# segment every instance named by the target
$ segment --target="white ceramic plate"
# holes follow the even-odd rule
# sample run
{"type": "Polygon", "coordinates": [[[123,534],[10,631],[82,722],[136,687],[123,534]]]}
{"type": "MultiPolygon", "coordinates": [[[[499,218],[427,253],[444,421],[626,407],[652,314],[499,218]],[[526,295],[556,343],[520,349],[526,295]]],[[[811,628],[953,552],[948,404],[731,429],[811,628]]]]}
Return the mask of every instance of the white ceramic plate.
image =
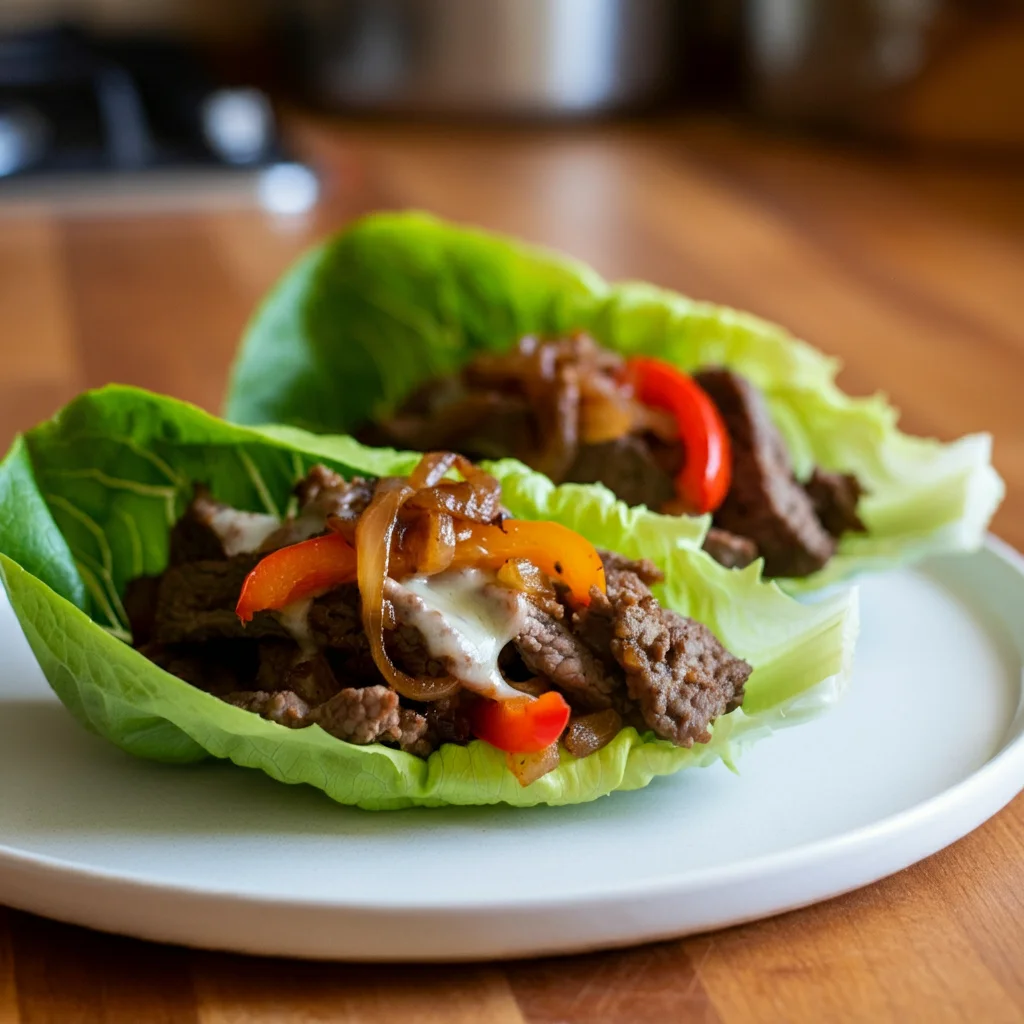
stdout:
{"type": "Polygon", "coordinates": [[[255,953],[347,959],[473,959],[577,951],[676,936],[765,916],[837,895],[914,863],[977,827],[1024,787],[1024,718],[1021,671],[1024,652],[1024,559],[993,540],[982,553],[868,579],[862,585],[862,632],[854,679],[844,704],[821,720],[771,736],[746,754],[738,777],[720,765],[655,781],[649,788],[570,808],[417,810],[375,814],[335,806],[315,790],[283,787],[258,773],[215,762],[183,769],[135,760],[80,729],[50,694],[7,606],[0,615],[0,902],[68,921],[151,939],[255,953]]]}

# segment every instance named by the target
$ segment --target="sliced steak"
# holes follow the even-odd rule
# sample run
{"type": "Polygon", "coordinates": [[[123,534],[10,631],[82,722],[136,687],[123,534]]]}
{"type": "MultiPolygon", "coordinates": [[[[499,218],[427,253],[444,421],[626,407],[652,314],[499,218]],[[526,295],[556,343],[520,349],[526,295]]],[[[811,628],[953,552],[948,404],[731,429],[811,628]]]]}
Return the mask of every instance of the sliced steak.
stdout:
{"type": "Polygon", "coordinates": [[[154,632],[158,597],[161,578],[157,576],[140,576],[129,581],[124,594],[123,605],[129,622],[133,645],[137,648],[149,643],[154,632]]]}
{"type": "Polygon", "coordinates": [[[673,476],[660,465],[647,441],[641,436],[629,434],[614,440],[598,444],[582,444],[564,477],[566,482],[590,483],[599,482],[605,485],[621,500],[632,506],[642,504],[655,511],[674,498],[676,493],[673,476]]]}
{"type": "Polygon", "coordinates": [[[731,486],[725,500],[713,516],[716,526],[754,541],[765,560],[765,575],[796,577],[809,575],[822,567],[834,553],[835,541],[818,520],[811,499],[794,478],[791,463],[783,439],[771,420],[765,402],[757,390],[742,377],[725,369],[712,369],[699,372],[695,378],[712,399],[724,418],[732,443],[733,465],[731,486]]]}
{"type": "Polygon", "coordinates": [[[745,568],[758,558],[758,546],[750,539],[717,527],[710,527],[703,544],[703,549],[714,559],[726,568],[745,568]]]}
{"type": "Polygon", "coordinates": [[[182,644],[170,645],[150,644],[139,647],[140,652],[155,664],[199,689],[220,696],[236,691],[253,688],[258,662],[257,645],[247,641],[228,640],[199,644],[182,644]]]}
{"type": "Polygon", "coordinates": [[[619,572],[629,572],[634,574],[645,584],[649,586],[662,582],[665,574],[649,559],[633,560],[617,553],[600,549],[599,554],[606,573],[619,572]]]}
{"type": "Polygon", "coordinates": [[[463,699],[462,691],[457,691],[448,697],[422,705],[422,713],[428,723],[426,738],[434,746],[449,743],[465,744],[471,738],[472,734],[469,712],[469,701],[463,699]]]}
{"type": "Polygon", "coordinates": [[[311,706],[322,704],[342,688],[324,654],[307,655],[296,644],[285,641],[264,641],[259,644],[259,667],[256,680],[256,688],[267,691],[288,690],[294,692],[311,706]]]}
{"type": "Polygon", "coordinates": [[[398,734],[392,738],[400,749],[421,757],[428,757],[434,747],[428,735],[428,721],[425,715],[408,708],[399,708],[399,715],[398,734]]]}
{"type": "Polygon", "coordinates": [[[232,705],[257,714],[266,719],[290,728],[302,728],[312,723],[308,704],[295,694],[288,691],[280,691],[271,693],[263,691],[252,691],[229,694],[224,699],[232,705]]]}
{"type": "Polygon", "coordinates": [[[709,723],[741,704],[744,685],[752,667],[730,654],[705,626],[660,606],[638,575],[628,570],[614,569],[607,574],[607,594],[592,587],[590,605],[573,613],[573,630],[600,650],[608,649],[624,673],[628,698],[638,709],[645,725],[659,736],[683,747],[710,740],[709,723]]]}
{"type": "Polygon", "coordinates": [[[381,738],[397,740],[402,734],[397,692],[384,685],[374,685],[361,688],[345,688],[312,712],[310,719],[326,731],[337,738],[361,745],[372,743],[381,738]]]}
{"type": "Polygon", "coordinates": [[[857,504],[863,493],[862,487],[854,475],[828,472],[816,467],[810,479],[804,486],[819,519],[825,528],[833,537],[838,538],[845,532],[865,532],[865,527],[857,512],[857,504]]]}
{"type": "Polygon", "coordinates": [[[267,637],[287,638],[287,632],[271,613],[258,612],[249,624],[242,624],[234,612],[243,582],[258,560],[257,555],[239,555],[226,560],[192,562],[170,567],[162,577],[158,592],[153,634],[155,640],[160,643],[199,642],[218,639],[261,639],[267,637]]]}
{"type": "Polygon", "coordinates": [[[613,706],[617,689],[621,689],[621,683],[596,652],[603,649],[599,646],[591,648],[567,626],[530,602],[526,602],[527,610],[523,628],[512,642],[526,666],[534,673],[545,677],[564,694],[574,706],[586,710],[600,710],[613,706]]]}

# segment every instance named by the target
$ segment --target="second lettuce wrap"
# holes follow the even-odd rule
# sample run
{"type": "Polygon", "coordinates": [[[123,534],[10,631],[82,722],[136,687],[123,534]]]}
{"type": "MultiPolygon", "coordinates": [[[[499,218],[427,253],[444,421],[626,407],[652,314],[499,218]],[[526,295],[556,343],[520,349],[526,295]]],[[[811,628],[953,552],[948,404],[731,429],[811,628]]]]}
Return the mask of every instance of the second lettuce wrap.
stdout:
{"type": "Polygon", "coordinates": [[[718,364],[737,370],[761,390],[786,441],[798,477],[805,478],[813,466],[855,475],[867,491],[858,508],[868,532],[844,534],[837,554],[820,573],[783,583],[791,589],[822,586],[863,570],[875,569],[939,552],[968,551],[978,547],[1004,489],[991,464],[991,438],[975,434],[950,444],[908,436],[896,429],[897,413],[882,397],[850,398],[834,384],[838,364],[772,323],[640,283],[610,284],[581,264],[501,237],[454,226],[421,214],[382,214],[368,217],[305,256],[272,291],[252,321],[238,356],[226,402],[226,417],[242,424],[285,423],[324,433],[348,433],[369,419],[384,416],[423,379],[455,371],[479,351],[507,349],[526,333],[554,337],[579,328],[621,354],[653,354],[688,370],[718,364]]]}

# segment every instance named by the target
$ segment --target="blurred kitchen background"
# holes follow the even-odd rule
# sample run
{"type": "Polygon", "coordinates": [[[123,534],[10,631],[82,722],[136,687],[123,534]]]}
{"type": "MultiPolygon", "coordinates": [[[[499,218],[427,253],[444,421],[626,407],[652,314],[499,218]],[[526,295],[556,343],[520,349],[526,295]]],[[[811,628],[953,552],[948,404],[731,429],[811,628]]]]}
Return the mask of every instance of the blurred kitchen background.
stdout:
{"type": "Polygon", "coordinates": [[[279,213],[305,212],[322,192],[322,172],[288,140],[289,117],[384,118],[430,123],[571,122],[604,118],[711,117],[753,126],[759,131],[816,135],[831,140],[975,159],[1024,160],[1024,0],[432,0],[4,0],[0,5],[0,201],[39,197],[84,205],[149,201],[189,206],[251,200],[279,213]]]}

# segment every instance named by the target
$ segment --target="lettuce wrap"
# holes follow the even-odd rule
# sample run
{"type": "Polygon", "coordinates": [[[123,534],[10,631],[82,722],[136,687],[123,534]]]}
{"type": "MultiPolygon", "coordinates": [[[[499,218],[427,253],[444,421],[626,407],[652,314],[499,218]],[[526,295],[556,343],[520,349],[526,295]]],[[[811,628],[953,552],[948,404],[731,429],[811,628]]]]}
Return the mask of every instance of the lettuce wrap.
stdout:
{"type": "Polygon", "coordinates": [[[767,321],[640,283],[609,284],[582,264],[500,237],[447,224],[423,214],[406,213],[370,215],[304,256],[269,294],[249,326],[236,361],[226,401],[227,419],[243,424],[286,423],[317,432],[349,433],[366,421],[386,417],[415,386],[431,377],[453,373],[480,351],[503,351],[529,333],[552,338],[579,329],[624,355],[651,354],[687,370],[718,364],[736,370],[759,388],[788,447],[797,477],[805,480],[814,466],[855,475],[867,493],[857,508],[867,532],[843,534],[836,557],[812,577],[782,582],[789,589],[821,587],[859,571],[879,569],[932,554],[976,549],[1003,494],[1003,483],[991,465],[991,437],[979,433],[949,444],[905,435],[896,428],[897,412],[881,396],[849,398],[834,383],[839,364],[767,321]]]}
{"type": "Polygon", "coordinates": [[[129,626],[122,602],[128,579],[161,572],[168,563],[169,532],[199,482],[209,485],[215,497],[241,509],[285,515],[292,487],[317,462],[348,475],[407,474],[419,456],[367,448],[346,437],[313,435],[290,427],[250,428],[229,424],[185,403],[127,387],[113,386],[80,396],[53,419],[18,437],[0,467],[0,577],[30,644],[53,690],[81,723],[130,753],[163,762],[187,763],[214,756],[263,771],[281,782],[312,784],[339,802],[373,809],[452,804],[569,804],[644,786],[654,777],[721,758],[730,763],[739,745],[777,726],[802,721],[835,703],[849,674],[856,629],[855,593],[803,606],[751,571],[726,571],[700,550],[701,523],[628,508],[599,486],[557,486],[511,459],[488,467],[502,483],[505,504],[516,517],[558,520],[602,547],[654,561],[667,575],[656,594],[664,604],[706,623],[730,649],[754,665],[743,708],[717,720],[710,743],[685,750],[627,728],[599,752],[577,761],[563,750],[559,768],[524,789],[508,771],[503,754],[481,741],[442,747],[425,760],[381,745],[354,746],[315,727],[292,731],[222,701],[169,674],[129,646],[129,626]]]}

